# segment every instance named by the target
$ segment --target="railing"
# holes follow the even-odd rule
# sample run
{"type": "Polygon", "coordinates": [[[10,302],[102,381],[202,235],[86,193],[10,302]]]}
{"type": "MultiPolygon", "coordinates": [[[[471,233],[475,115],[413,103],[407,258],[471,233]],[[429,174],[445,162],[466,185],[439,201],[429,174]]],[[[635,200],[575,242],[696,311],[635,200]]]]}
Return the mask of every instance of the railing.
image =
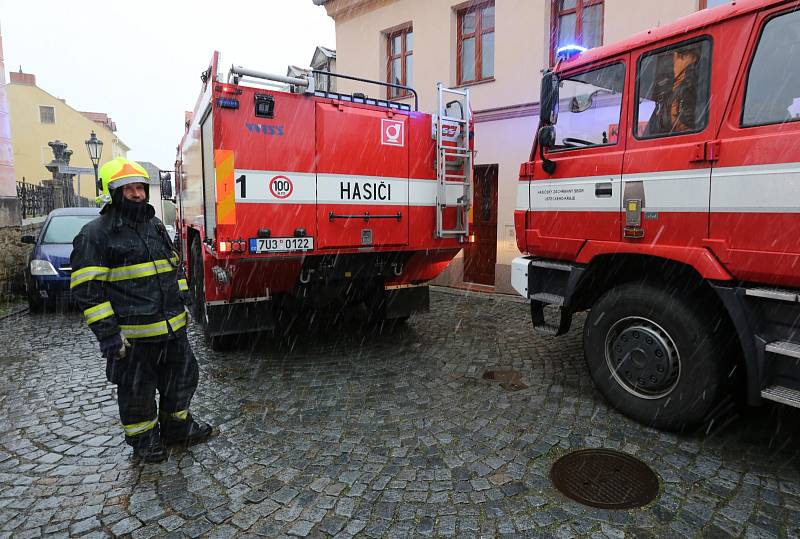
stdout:
{"type": "Polygon", "coordinates": [[[91,207],[95,205],[94,201],[76,194],[71,190],[67,190],[49,185],[35,185],[22,181],[17,183],[17,195],[19,202],[21,217],[24,219],[41,216],[46,216],[54,209],[64,207],[91,207]]]}

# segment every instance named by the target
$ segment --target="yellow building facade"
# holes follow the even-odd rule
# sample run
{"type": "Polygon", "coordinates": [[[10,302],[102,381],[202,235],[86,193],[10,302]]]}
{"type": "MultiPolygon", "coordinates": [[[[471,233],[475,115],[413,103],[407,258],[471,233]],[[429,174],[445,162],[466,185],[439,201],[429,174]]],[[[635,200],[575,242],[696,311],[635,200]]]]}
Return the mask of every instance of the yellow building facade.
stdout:
{"type": "MultiPolygon", "coordinates": [[[[52,175],[44,166],[53,160],[53,152],[47,143],[57,139],[68,144],[68,148],[73,151],[70,162],[70,167],[93,168],[85,144],[93,130],[104,144],[100,165],[119,156],[126,157],[129,149],[112,130],[114,124],[103,114],[79,112],[64,101],[36,86],[35,76],[27,73],[11,72],[10,84],[6,85],[12,138],[14,168],[17,181],[25,181],[32,184],[40,184],[42,180],[51,179],[52,175]],[[105,123],[99,120],[104,117],[105,123]]],[[[73,188],[77,194],[90,199],[95,198],[94,172],[74,177],[73,188]]]]}

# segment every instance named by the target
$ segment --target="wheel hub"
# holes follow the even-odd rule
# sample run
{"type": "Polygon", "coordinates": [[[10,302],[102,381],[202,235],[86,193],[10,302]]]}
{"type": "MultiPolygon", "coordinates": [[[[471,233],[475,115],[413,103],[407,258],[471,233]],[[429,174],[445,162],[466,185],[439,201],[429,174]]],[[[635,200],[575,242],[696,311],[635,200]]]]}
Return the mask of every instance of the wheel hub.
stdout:
{"type": "Polygon", "coordinates": [[[618,383],[627,391],[641,398],[652,399],[662,398],[671,392],[677,384],[680,375],[681,365],[676,346],[670,335],[658,325],[648,319],[637,317],[629,317],[614,324],[607,335],[606,344],[606,358],[610,371],[618,383]]]}

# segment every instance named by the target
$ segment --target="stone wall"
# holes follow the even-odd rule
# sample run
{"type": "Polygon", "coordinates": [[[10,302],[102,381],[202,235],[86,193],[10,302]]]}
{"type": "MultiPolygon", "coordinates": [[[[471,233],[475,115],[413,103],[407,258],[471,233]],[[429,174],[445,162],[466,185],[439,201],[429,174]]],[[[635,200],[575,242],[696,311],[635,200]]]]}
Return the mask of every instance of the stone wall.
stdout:
{"type": "Polygon", "coordinates": [[[24,269],[33,246],[28,244],[22,244],[19,239],[24,235],[38,235],[43,222],[21,224],[20,226],[10,226],[0,227],[0,301],[7,302],[12,296],[24,293],[24,269]]]}

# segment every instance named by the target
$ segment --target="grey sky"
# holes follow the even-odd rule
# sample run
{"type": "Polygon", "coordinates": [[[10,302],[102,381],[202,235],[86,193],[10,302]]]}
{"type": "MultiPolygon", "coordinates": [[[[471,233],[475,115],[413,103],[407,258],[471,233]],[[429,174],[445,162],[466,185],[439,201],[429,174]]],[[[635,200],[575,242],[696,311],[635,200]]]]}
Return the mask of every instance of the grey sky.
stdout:
{"type": "Polygon", "coordinates": [[[36,75],[38,86],[79,110],[106,112],[117,123],[119,137],[132,148],[128,157],[153,162],[164,170],[173,168],[176,147],[182,135],[184,111],[193,109],[200,87],[200,73],[207,67],[214,50],[220,50],[225,73],[232,63],[284,75],[289,64],[307,67],[317,45],[335,48],[334,24],[323,8],[314,6],[311,0],[230,0],[226,1],[146,0],[71,2],[48,0],[0,0],[0,14],[6,70],[11,71],[20,68],[36,75]]]}

